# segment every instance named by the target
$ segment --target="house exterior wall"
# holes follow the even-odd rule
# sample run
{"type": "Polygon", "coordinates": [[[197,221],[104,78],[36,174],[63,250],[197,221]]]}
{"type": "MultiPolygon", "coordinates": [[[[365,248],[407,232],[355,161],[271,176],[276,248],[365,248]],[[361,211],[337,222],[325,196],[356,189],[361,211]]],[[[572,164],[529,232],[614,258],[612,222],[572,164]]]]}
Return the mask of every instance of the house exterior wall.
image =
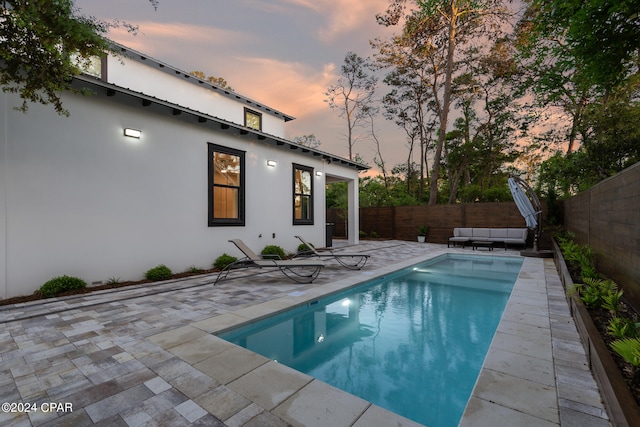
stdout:
{"type": "Polygon", "coordinates": [[[215,90],[204,85],[192,84],[197,80],[193,77],[188,78],[183,75],[172,75],[152,66],[124,57],[115,57],[109,56],[107,60],[107,81],[116,85],[159,98],[201,112],[242,125],[244,125],[244,107],[251,109],[262,114],[262,133],[285,138],[285,122],[283,118],[262,111],[256,108],[255,104],[250,104],[246,102],[237,102],[222,95],[220,90],[215,90]],[[168,86],[172,90],[167,90],[168,86]]]}
{"type": "Polygon", "coordinates": [[[27,115],[13,110],[20,102],[14,95],[2,93],[0,97],[0,117],[4,130],[0,136],[0,277],[0,298],[29,294],[53,277],[65,274],[80,277],[90,284],[116,278],[124,281],[142,279],[146,270],[163,263],[177,273],[193,265],[207,269],[222,253],[242,257],[228,239],[241,238],[257,252],[274,243],[293,253],[299,242],[293,236],[299,234],[318,246],[323,246],[325,237],[325,176],[330,174],[357,182],[358,170],[325,163],[321,157],[299,155],[299,150],[265,144],[253,135],[242,136],[231,130],[221,130],[167,115],[159,115],[151,109],[119,103],[117,97],[63,94],[64,105],[71,113],[71,118],[59,117],[51,107],[32,104],[27,115]],[[208,142],[246,151],[246,222],[244,227],[208,227],[208,148],[208,142]],[[300,164],[325,173],[321,176],[314,175],[314,225],[293,226],[292,163],[300,164]],[[143,136],[138,140],[123,136],[124,127],[140,129],[143,136]],[[277,160],[277,167],[267,167],[266,160],[277,160]]]}

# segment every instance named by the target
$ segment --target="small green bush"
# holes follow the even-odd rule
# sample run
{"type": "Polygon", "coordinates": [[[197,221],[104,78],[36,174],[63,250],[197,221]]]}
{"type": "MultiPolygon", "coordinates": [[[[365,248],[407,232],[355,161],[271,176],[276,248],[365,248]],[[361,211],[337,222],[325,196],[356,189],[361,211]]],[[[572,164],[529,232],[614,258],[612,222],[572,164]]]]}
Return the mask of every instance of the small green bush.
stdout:
{"type": "Polygon", "coordinates": [[[365,231],[361,230],[359,232],[359,237],[361,238],[365,238],[367,237],[367,233],[365,231]]]}
{"type": "Polygon", "coordinates": [[[214,268],[222,270],[230,264],[236,262],[237,258],[226,253],[223,253],[222,255],[217,258],[213,264],[214,268]]]}
{"type": "Polygon", "coordinates": [[[280,246],[274,245],[268,245],[262,250],[261,254],[264,256],[273,258],[274,255],[279,257],[280,259],[284,259],[285,257],[285,251],[280,246]]]}
{"type": "Polygon", "coordinates": [[[638,328],[640,325],[637,324],[632,320],[625,317],[617,317],[617,316],[610,319],[607,329],[609,334],[613,337],[617,339],[630,338],[637,338],[639,330],[638,328]]]}
{"type": "Polygon", "coordinates": [[[203,269],[195,265],[191,265],[184,271],[187,273],[203,273],[204,271],[203,269]]]}
{"type": "MultiPolygon", "coordinates": [[[[300,243],[297,248],[297,252],[300,253],[311,252],[311,248],[310,248],[304,243],[300,243]]],[[[310,247],[315,247],[312,243],[308,243],[312,246],[310,247]]]]}
{"type": "Polygon", "coordinates": [[[86,287],[86,282],[79,278],[63,275],[52,279],[42,285],[39,291],[44,298],[50,298],[67,291],[87,288],[86,287]]]}
{"type": "Polygon", "coordinates": [[[611,343],[611,348],[628,362],[637,368],[640,368],[640,338],[626,338],[618,340],[611,343]]]}
{"type": "Polygon", "coordinates": [[[145,274],[145,278],[152,281],[159,281],[166,280],[170,279],[172,275],[172,271],[166,266],[161,264],[149,270],[145,274]]]}

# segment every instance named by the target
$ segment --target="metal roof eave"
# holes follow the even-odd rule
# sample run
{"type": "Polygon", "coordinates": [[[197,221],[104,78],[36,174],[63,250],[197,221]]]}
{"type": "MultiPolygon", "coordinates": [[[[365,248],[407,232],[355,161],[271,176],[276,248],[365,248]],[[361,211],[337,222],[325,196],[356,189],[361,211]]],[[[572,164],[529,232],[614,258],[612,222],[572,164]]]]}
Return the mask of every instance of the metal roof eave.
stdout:
{"type": "Polygon", "coordinates": [[[193,122],[205,126],[216,126],[218,130],[224,130],[235,132],[238,136],[247,138],[252,137],[262,142],[294,150],[298,150],[301,154],[317,158],[321,158],[329,163],[334,163],[360,171],[369,170],[370,166],[339,157],[330,153],[306,146],[235,123],[161,99],[115,85],[87,75],[81,75],[74,78],[72,85],[77,90],[85,88],[108,97],[123,96],[127,103],[141,108],[160,107],[156,112],[184,120],[189,121],[186,117],[193,117],[193,122]]]}
{"type": "Polygon", "coordinates": [[[194,84],[203,86],[215,91],[220,94],[235,101],[242,101],[250,107],[281,118],[286,122],[296,119],[293,117],[249,98],[241,95],[231,90],[219,87],[207,81],[194,76],[185,71],[158,60],[121,44],[110,41],[114,49],[114,53],[121,55],[138,62],[147,64],[152,63],[160,70],[166,73],[174,76],[178,75],[182,75],[184,79],[194,84]]]}

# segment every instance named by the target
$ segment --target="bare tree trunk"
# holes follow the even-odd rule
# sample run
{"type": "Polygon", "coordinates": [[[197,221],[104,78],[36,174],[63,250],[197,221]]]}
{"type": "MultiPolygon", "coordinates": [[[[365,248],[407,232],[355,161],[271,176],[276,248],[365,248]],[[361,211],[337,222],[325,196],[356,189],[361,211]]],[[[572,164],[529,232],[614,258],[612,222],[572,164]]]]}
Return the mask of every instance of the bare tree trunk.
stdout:
{"type": "Polygon", "coordinates": [[[436,205],[438,196],[438,178],[443,147],[446,135],[446,131],[448,120],[449,109],[451,100],[451,87],[454,63],[454,55],[456,43],[457,9],[453,0],[451,3],[452,11],[449,23],[449,28],[447,60],[445,83],[442,108],[440,120],[440,125],[439,134],[433,161],[433,172],[431,178],[429,205],[436,205]]]}

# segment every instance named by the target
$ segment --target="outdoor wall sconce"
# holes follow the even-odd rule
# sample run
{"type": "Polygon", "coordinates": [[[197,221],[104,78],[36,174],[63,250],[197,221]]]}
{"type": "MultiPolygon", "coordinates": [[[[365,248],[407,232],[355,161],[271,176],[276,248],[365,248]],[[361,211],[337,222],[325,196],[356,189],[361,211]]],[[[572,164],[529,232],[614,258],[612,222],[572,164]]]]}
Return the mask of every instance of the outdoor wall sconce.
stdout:
{"type": "Polygon", "coordinates": [[[124,135],[128,137],[139,139],[141,136],[141,131],[139,130],[129,128],[125,128],[124,131],[124,135]]]}
{"type": "Polygon", "coordinates": [[[267,160],[267,163],[266,161],[267,166],[271,167],[275,167],[277,164],[278,163],[274,160],[267,160]]]}
{"type": "Polygon", "coordinates": [[[316,176],[320,176],[319,177],[323,175],[323,172],[321,171],[316,171],[316,176]]]}

